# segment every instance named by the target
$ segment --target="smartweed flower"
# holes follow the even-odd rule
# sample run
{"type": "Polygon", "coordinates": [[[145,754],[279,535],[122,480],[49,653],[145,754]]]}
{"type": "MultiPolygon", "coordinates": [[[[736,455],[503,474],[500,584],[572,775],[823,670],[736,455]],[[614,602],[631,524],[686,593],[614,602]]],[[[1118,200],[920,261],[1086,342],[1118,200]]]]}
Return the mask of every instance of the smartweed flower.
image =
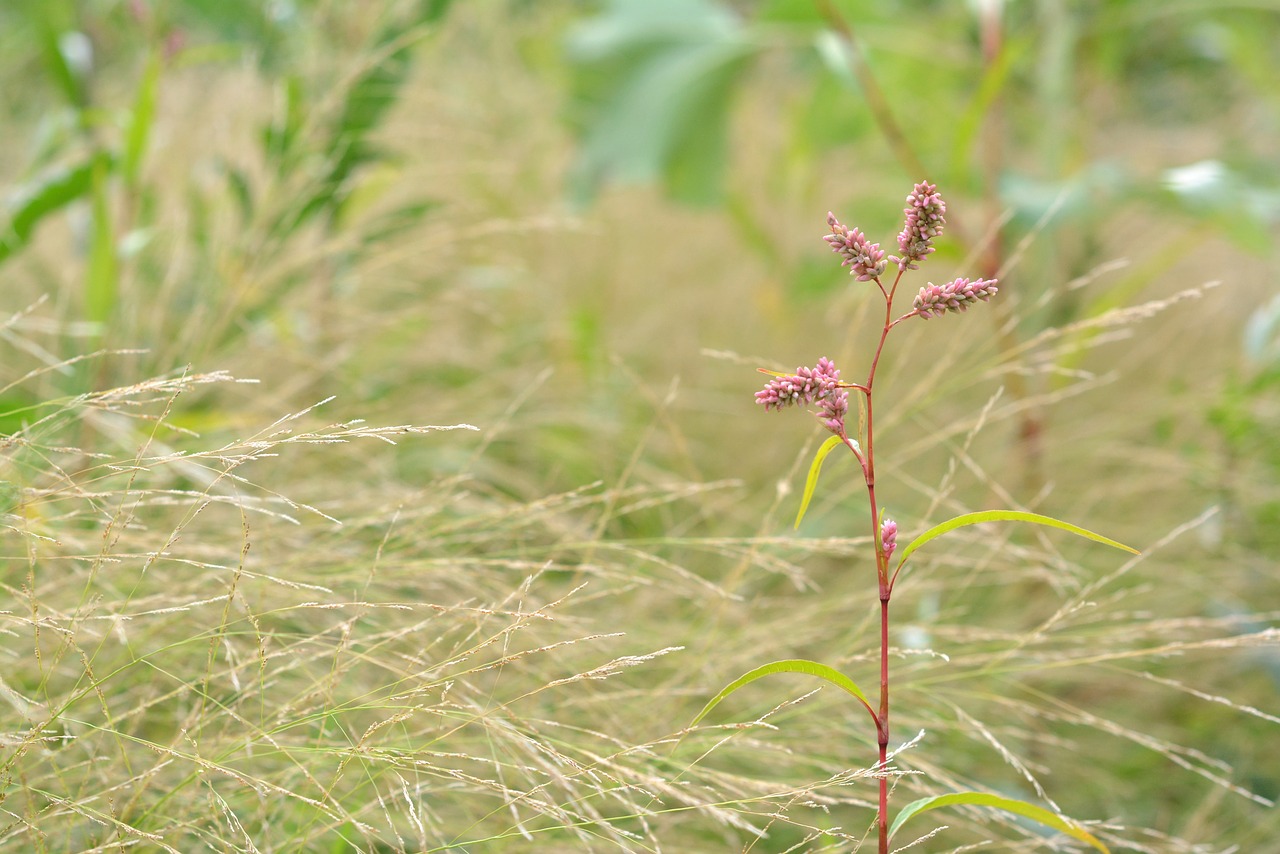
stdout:
{"type": "Polygon", "coordinates": [[[920,317],[927,319],[932,316],[940,316],[948,311],[956,313],[964,312],[969,306],[979,301],[987,301],[999,291],[996,285],[998,280],[987,280],[979,279],[972,281],[966,278],[960,278],[940,286],[931,283],[921,288],[913,303],[913,307],[920,317]]]}
{"type": "Polygon", "coordinates": [[[896,548],[896,538],[898,530],[897,524],[892,518],[885,517],[880,528],[880,535],[881,547],[886,563],[890,560],[896,548]]]}
{"type": "Polygon", "coordinates": [[[918,261],[935,251],[932,245],[933,238],[941,235],[945,222],[946,204],[937,192],[936,185],[926,182],[917,184],[907,198],[905,211],[906,219],[904,227],[898,236],[898,243],[901,255],[890,258],[903,270],[918,269],[918,261]]]}
{"type": "Polygon", "coordinates": [[[822,356],[814,368],[799,367],[795,374],[776,376],[767,383],[763,389],[755,394],[756,403],[764,405],[766,409],[781,409],[793,405],[806,405],[815,401],[819,403],[824,426],[838,435],[843,429],[844,418],[848,410],[848,393],[840,387],[839,378],[840,370],[828,359],[822,356]]]}
{"type": "Polygon", "coordinates": [[[855,275],[859,281],[867,281],[877,277],[883,273],[886,267],[885,253],[878,244],[870,242],[858,228],[849,229],[840,223],[830,211],[827,220],[832,232],[823,238],[831,245],[832,250],[843,257],[842,266],[851,266],[850,274],[855,275]]]}

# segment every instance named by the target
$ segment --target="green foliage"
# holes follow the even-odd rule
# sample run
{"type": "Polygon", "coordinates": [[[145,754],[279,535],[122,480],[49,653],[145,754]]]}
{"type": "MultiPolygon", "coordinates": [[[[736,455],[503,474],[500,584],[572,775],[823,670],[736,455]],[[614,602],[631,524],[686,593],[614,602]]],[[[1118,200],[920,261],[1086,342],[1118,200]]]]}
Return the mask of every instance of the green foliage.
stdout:
{"type": "Polygon", "coordinates": [[[1045,826],[1059,831],[1073,838],[1086,842],[1094,848],[1107,854],[1109,848],[1081,826],[1046,809],[1018,800],[977,792],[961,792],[921,799],[904,806],[892,823],[889,833],[892,838],[906,821],[924,812],[941,807],[963,805],[989,807],[1029,818],[1045,826]]]}
{"type": "Polygon", "coordinates": [[[709,701],[693,720],[690,726],[695,726],[726,698],[739,689],[765,676],[780,673],[799,673],[815,676],[843,690],[861,702],[870,714],[874,725],[876,718],[875,712],[865,694],[853,680],[834,668],[812,661],[800,659],[792,659],[772,662],[755,668],[734,680],[709,701]]]}
{"type": "Polygon", "coordinates": [[[88,266],[85,278],[85,316],[90,322],[101,325],[108,321],[116,306],[118,286],[118,269],[116,239],[107,185],[108,177],[105,161],[99,160],[92,175],[91,190],[92,234],[88,266]]]}
{"type": "Polygon", "coordinates": [[[575,66],[573,119],[583,136],[583,144],[569,181],[571,194],[580,205],[590,201],[605,181],[646,182],[661,180],[675,199],[702,204],[719,201],[726,157],[730,95],[760,47],[746,38],[731,15],[710,0],[651,2],[615,0],[597,17],[578,26],[567,47],[575,66]]]}
{"type": "Polygon", "coordinates": [[[98,152],[77,166],[54,169],[33,179],[16,190],[10,206],[9,220],[0,235],[0,262],[4,261],[27,244],[41,221],[72,203],[89,195],[96,177],[103,174],[110,162],[107,153],[98,152]]]}
{"type": "Polygon", "coordinates": [[[810,466],[794,526],[798,529],[812,499],[818,480],[823,462],[828,454],[836,447],[843,445],[843,440],[838,436],[833,435],[825,440],[816,453],[810,466]]]}
{"type": "Polygon", "coordinates": [[[1078,526],[1052,517],[1021,511],[996,510],[975,512],[960,515],[937,525],[922,533],[903,549],[900,555],[898,566],[899,571],[914,552],[929,542],[949,532],[965,526],[998,521],[1020,521],[1063,530],[1108,546],[1135,554],[1141,554],[1138,550],[1078,526]]]}

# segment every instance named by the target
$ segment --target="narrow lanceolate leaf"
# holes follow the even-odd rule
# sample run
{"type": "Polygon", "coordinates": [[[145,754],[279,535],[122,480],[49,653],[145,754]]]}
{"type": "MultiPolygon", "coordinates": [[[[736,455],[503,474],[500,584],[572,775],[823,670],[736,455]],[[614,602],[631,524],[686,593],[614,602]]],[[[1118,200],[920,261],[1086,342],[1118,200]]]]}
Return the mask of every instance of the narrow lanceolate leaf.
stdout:
{"type": "Polygon", "coordinates": [[[138,87],[126,134],[121,169],[122,176],[127,186],[136,187],[150,136],[154,117],[161,66],[160,56],[154,52],[148,60],[138,87]]]}
{"type": "Polygon", "coordinates": [[[853,680],[833,668],[813,661],[800,659],[791,659],[774,662],[755,668],[732,682],[707,703],[691,724],[696,725],[725,698],[738,689],[767,675],[784,672],[801,673],[816,676],[844,690],[859,700],[876,722],[876,715],[865,695],[853,680]]]}
{"type": "Polygon", "coordinates": [[[989,807],[1029,818],[1045,826],[1052,828],[1076,839],[1087,843],[1105,854],[1110,854],[1107,846],[1078,824],[1044,808],[1022,801],[979,792],[962,792],[916,800],[904,807],[895,818],[888,832],[891,838],[907,820],[925,811],[952,805],[968,805],[989,807]]]}
{"type": "Polygon", "coordinates": [[[1050,517],[1022,511],[995,510],[970,513],[955,517],[932,528],[922,534],[905,547],[899,561],[899,570],[913,552],[930,541],[950,531],[964,526],[995,521],[1021,521],[1060,529],[1112,547],[1135,554],[1141,554],[1138,550],[1078,526],[1050,517]]]}
{"type": "Polygon", "coordinates": [[[100,324],[105,323],[113,313],[116,303],[118,268],[114,232],[108,194],[108,165],[101,161],[93,173],[91,190],[92,238],[85,288],[85,313],[88,320],[100,324]]]}
{"type": "Polygon", "coordinates": [[[816,454],[809,470],[802,499],[795,523],[795,528],[798,528],[806,512],[814,493],[824,459],[835,447],[841,444],[843,440],[838,436],[833,435],[825,441],[816,454]]]}

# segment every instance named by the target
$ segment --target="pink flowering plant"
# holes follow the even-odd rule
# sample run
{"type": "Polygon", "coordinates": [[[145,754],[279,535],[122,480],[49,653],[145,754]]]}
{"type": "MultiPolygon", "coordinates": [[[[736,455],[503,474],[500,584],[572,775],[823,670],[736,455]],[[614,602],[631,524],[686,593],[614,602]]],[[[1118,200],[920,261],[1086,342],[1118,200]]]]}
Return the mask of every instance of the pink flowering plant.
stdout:
{"type": "Polygon", "coordinates": [[[895,317],[895,298],[906,271],[915,270],[934,250],[933,243],[945,226],[946,205],[933,183],[918,183],[907,198],[904,227],[897,238],[898,254],[889,256],[857,228],[848,228],[829,213],[826,241],[859,282],[873,282],[884,301],[884,323],[863,382],[846,381],[835,364],[824,356],[812,367],[799,367],[793,375],[762,370],[773,378],[754,397],[767,411],[810,406],[824,429],[832,434],[818,450],[809,471],[796,522],[798,528],[814,492],[824,458],[837,447],[844,447],[856,458],[867,489],[880,611],[879,701],[874,704],[851,677],[819,662],[797,659],[772,662],[751,670],[727,686],[706,705],[694,722],[700,721],[726,696],[759,678],[779,672],[800,672],[823,679],[849,693],[866,709],[877,737],[879,798],[876,822],[880,854],[888,854],[890,841],[907,820],[930,809],[961,804],[992,807],[1031,819],[1106,852],[1108,847],[1080,824],[1042,806],[982,792],[957,792],[921,799],[902,807],[891,823],[888,815],[890,720],[889,620],[892,595],[902,569],[917,550],[948,532],[967,525],[1000,521],[1026,522],[1064,530],[1131,553],[1134,549],[1059,519],[1021,511],[987,511],[963,514],[932,527],[898,551],[898,524],[884,513],[877,494],[874,433],[874,390],[877,370],[889,333],[907,320],[939,318],[948,313],[961,314],[974,305],[998,295],[997,280],[958,278],[943,285],[927,284],[916,293],[909,311],[895,317]],[[850,394],[861,396],[857,424],[848,422],[850,394]],[[887,285],[884,277],[890,261],[897,271],[887,285]]]}

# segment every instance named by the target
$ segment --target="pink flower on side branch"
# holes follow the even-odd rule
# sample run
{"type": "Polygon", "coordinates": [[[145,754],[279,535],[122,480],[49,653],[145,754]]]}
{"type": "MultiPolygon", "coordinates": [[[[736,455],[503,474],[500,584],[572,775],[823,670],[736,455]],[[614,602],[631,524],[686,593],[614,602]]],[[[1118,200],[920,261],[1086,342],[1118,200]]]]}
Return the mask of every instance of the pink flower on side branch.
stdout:
{"type": "Polygon", "coordinates": [[[824,426],[838,435],[843,429],[844,418],[848,410],[848,392],[841,388],[839,382],[840,372],[830,360],[823,356],[814,368],[799,367],[795,374],[774,377],[755,396],[756,403],[764,405],[766,409],[781,409],[793,405],[806,405],[815,401],[819,403],[824,426]]]}
{"type": "Polygon", "coordinates": [[[979,279],[972,281],[966,278],[960,278],[940,286],[931,283],[921,288],[913,303],[913,307],[920,317],[927,319],[932,316],[940,316],[948,311],[956,313],[964,312],[971,305],[979,301],[987,301],[998,292],[997,280],[987,280],[979,279]]]}
{"type": "Polygon", "coordinates": [[[832,233],[822,238],[831,245],[832,250],[843,257],[842,266],[851,266],[850,274],[856,276],[859,281],[867,281],[877,277],[883,273],[886,267],[885,253],[878,244],[870,242],[858,228],[849,229],[841,224],[830,211],[827,220],[832,233]]]}

